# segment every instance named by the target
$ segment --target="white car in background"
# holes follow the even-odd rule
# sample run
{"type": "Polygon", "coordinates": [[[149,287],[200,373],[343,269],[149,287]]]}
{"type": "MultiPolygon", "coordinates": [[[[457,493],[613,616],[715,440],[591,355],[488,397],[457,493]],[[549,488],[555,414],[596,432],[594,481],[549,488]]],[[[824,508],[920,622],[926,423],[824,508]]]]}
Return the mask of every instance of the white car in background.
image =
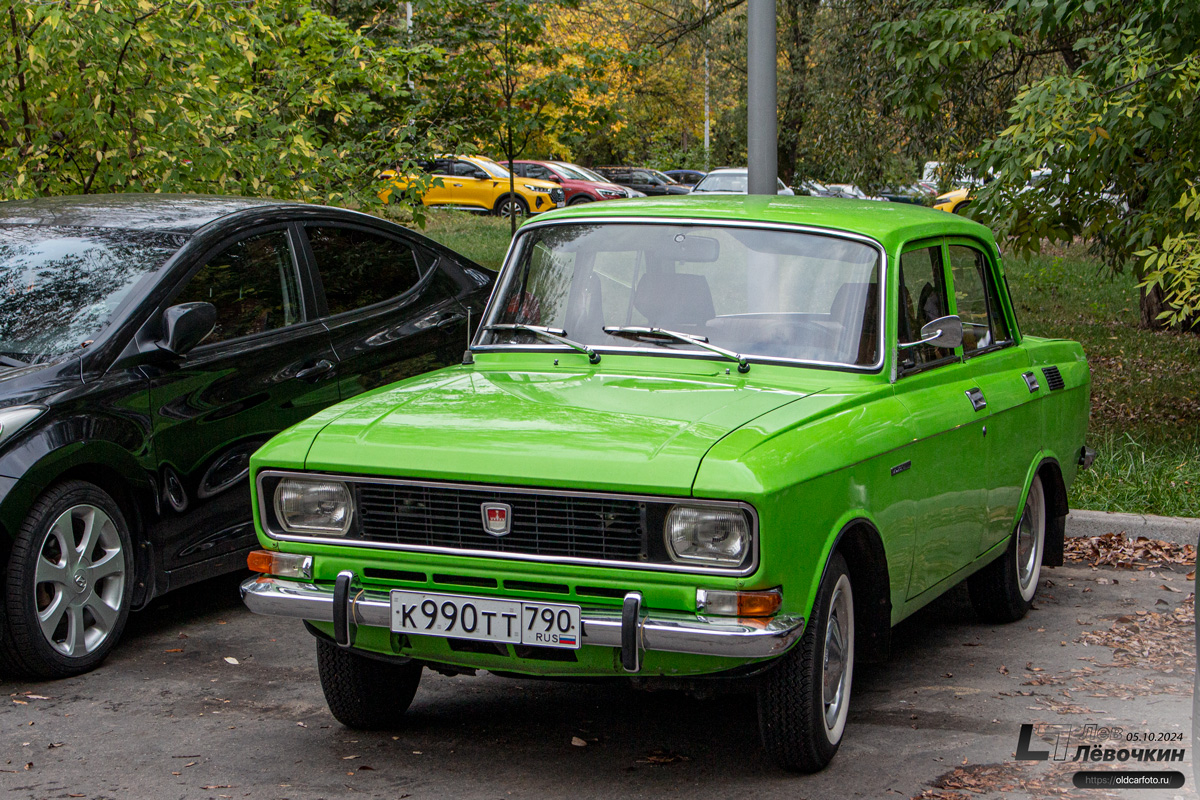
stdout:
{"type": "MultiPolygon", "coordinates": [[[[710,172],[693,187],[692,194],[748,194],[748,170],[744,168],[720,168],[710,172]]],[[[794,196],[794,191],[777,178],[778,188],[777,195],[794,196]]]]}

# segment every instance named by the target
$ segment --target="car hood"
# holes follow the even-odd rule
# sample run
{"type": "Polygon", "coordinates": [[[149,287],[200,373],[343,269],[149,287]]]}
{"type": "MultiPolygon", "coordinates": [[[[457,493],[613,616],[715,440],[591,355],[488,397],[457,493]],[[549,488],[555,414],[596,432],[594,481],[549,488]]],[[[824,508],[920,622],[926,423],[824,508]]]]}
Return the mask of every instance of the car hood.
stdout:
{"type": "Polygon", "coordinates": [[[519,485],[689,495],[701,460],[717,441],[753,419],[814,392],[751,387],[738,378],[721,375],[654,375],[588,371],[565,374],[455,368],[382,390],[341,408],[345,411],[315,436],[303,465],[310,470],[519,485]]]}

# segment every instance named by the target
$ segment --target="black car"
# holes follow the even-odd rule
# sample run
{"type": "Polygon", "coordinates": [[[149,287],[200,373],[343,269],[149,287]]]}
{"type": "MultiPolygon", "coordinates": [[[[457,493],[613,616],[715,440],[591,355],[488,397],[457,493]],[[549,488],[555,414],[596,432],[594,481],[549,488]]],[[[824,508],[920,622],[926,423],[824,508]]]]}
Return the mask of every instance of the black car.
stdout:
{"type": "Polygon", "coordinates": [[[0,550],[5,580],[0,631],[0,674],[55,678],[87,671],[99,663],[118,640],[130,612],[169,590],[243,567],[254,542],[248,475],[249,456],[272,435],[342,399],[459,360],[494,280],[479,266],[420,235],[368,215],[333,208],[245,198],[129,194],[0,202],[0,550]]]}
{"type": "Polygon", "coordinates": [[[660,196],[690,193],[690,188],[679,184],[663,173],[648,168],[636,167],[618,167],[597,167],[592,169],[613,183],[631,188],[650,196],[660,196]]]}

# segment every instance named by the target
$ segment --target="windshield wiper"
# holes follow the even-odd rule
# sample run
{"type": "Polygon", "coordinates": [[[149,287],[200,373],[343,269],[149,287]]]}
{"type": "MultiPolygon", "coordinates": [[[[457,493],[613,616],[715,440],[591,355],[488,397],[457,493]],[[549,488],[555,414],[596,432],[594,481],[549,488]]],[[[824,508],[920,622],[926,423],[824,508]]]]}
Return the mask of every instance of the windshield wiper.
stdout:
{"type": "Polygon", "coordinates": [[[737,362],[739,373],[747,373],[750,368],[750,363],[746,357],[733,351],[710,344],[707,337],[699,336],[656,327],[628,326],[603,326],[603,332],[609,335],[635,339],[647,338],[652,339],[672,339],[677,341],[695,345],[701,348],[737,362]]]}
{"type": "Polygon", "coordinates": [[[0,354],[0,365],[12,367],[22,367],[29,365],[25,362],[4,354],[0,354]]]}
{"type": "Polygon", "coordinates": [[[504,323],[485,326],[484,330],[517,331],[531,333],[550,341],[568,346],[588,356],[589,363],[596,364],[600,362],[601,356],[590,346],[565,338],[566,330],[551,328],[545,326],[516,323],[504,323]]]}

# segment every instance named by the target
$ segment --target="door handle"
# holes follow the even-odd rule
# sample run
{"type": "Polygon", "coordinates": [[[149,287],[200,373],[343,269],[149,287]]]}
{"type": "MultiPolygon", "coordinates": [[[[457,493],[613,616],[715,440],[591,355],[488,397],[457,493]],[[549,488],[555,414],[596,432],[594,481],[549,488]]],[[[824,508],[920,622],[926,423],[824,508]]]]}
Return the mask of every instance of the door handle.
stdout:
{"type": "Polygon", "coordinates": [[[439,328],[447,327],[457,323],[465,319],[465,315],[457,312],[445,312],[438,321],[435,326],[439,328]]]}
{"type": "Polygon", "coordinates": [[[326,359],[321,359],[312,365],[298,371],[294,377],[300,380],[311,380],[330,371],[334,368],[334,364],[330,361],[326,359]]]}
{"type": "Polygon", "coordinates": [[[462,188],[463,184],[459,183],[455,183],[451,185],[456,188],[462,188]]]}
{"type": "Polygon", "coordinates": [[[977,387],[966,390],[965,394],[972,404],[975,411],[979,411],[986,408],[987,404],[986,400],[981,390],[977,387]]]}

